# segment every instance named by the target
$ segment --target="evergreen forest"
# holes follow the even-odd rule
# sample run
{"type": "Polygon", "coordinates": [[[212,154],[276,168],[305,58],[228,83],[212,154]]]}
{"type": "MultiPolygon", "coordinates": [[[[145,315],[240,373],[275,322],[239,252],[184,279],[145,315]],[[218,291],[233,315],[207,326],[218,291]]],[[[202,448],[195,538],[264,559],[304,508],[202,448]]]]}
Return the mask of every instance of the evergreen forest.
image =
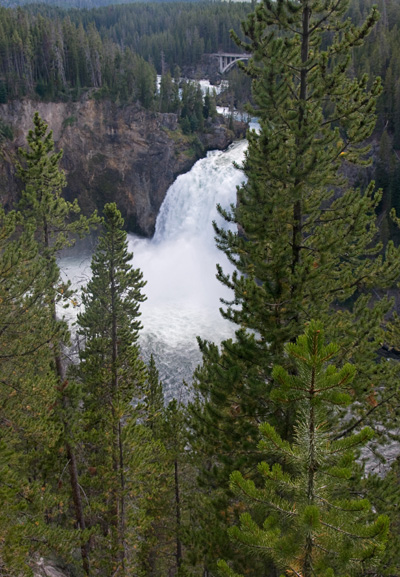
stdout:
{"type": "Polygon", "coordinates": [[[144,81],[145,76],[155,92],[155,75],[168,72],[173,76],[180,75],[180,68],[197,65],[204,53],[237,52],[237,48],[229,33],[232,28],[240,33],[240,24],[248,10],[248,5],[241,3],[191,4],[176,2],[168,4],[140,4],[118,5],[88,10],[66,10],[41,4],[14,9],[0,8],[1,97],[3,101],[28,95],[43,99],[75,99],[85,89],[96,89],[98,98],[107,97],[119,98],[122,103],[136,99],[132,87],[144,81]]]}
{"type": "MultiPolygon", "coordinates": [[[[232,74],[232,85],[252,87],[246,110],[258,120],[260,131],[248,130],[248,148],[242,168],[247,180],[237,189],[237,201],[219,213],[232,228],[214,224],[216,245],[234,267],[231,274],[218,265],[217,278],[232,296],[223,300],[220,312],[235,328],[234,336],[217,343],[198,338],[203,361],[195,372],[189,403],[174,399],[166,405],[155,356],[146,363],[140,347],[140,306],[146,299],[146,283],[129,250],[125,223],[115,202],[106,203],[101,214],[82,215],[78,202],[63,198],[66,179],[50,126],[36,113],[14,165],[23,190],[12,211],[0,210],[0,574],[9,577],[48,575],[55,570],[68,577],[398,577],[400,573],[400,456],[387,463],[384,452],[399,441],[400,389],[400,320],[395,308],[399,277],[400,172],[398,154],[400,147],[399,0],[381,0],[379,8],[366,0],[260,0],[255,5],[182,3],[115,5],[79,11],[44,5],[0,9],[0,100],[3,107],[17,100],[73,100],[88,96],[180,115],[182,132],[201,130],[202,120],[216,114],[215,94],[203,97],[194,83],[181,83],[181,69],[199,64],[203,55],[221,49],[249,54],[249,61],[232,74]],[[59,253],[93,231],[97,232],[90,279],[78,294],[73,291],[59,268],[59,253]],[[74,335],[62,311],[80,303],[74,335]],[[76,338],[79,343],[76,362],[71,362],[70,350],[76,338]],[[377,475],[366,466],[371,460],[382,465],[377,475]],[[156,89],[156,73],[161,73],[160,91],[156,89]]],[[[13,138],[6,126],[0,125],[2,139],[13,138]]],[[[234,102],[247,99],[244,89],[234,102]]]]}

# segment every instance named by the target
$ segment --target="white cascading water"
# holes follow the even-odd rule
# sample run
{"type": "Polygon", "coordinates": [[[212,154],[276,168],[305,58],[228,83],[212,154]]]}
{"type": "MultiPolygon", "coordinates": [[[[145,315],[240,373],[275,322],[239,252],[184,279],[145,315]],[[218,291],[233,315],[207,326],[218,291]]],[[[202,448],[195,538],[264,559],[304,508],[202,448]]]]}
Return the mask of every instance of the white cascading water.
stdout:
{"type": "MultiPolygon", "coordinates": [[[[143,357],[147,360],[153,352],[167,399],[189,394],[181,388],[183,380],[190,382],[194,370],[201,360],[196,336],[218,343],[223,339],[233,335],[234,327],[219,314],[220,298],[230,298],[231,294],[216,279],[216,263],[220,263],[226,272],[231,267],[224,254],[216,249],[212,221],[223,222],[216,209],[218,203],[225,208],[236,201],[236,188],[244,179],[243,173],[234,167],[233,163],[242,164],[247,141],[233,143],[226,151],[210,151],[206,158],[199,160],[188,173],[179,176],[169,189],[157,219],[155,237],[150,240],[128,235],[129,249],[134,253],[133,266],[141,269],[147,284],[144,289],[147,299],[141,306],[143,328],[140,339],[143,357]]],[[[70,279],[75,289],[85,284],[90,276],[90,248],[83,252],[78,249],[64,256],[59,263],[64,276],[70,279]]]]}
{"type": "Polygon", "coordinates": [[[241,164],[248,142],[242,141],[233,144],[227,151],[213,151],[194,165],[190,172],[178,177],[168,191],[157,220],[155,234],[153,240],[144,240],[129,236],[130,249],[134,252],[133,265],[141,269],[147,282],[145,289],[147,301],[141,305],[143,329],[141,339],[141,346],[145,358],[152,352],[156,360],[167,398],[180,395],[182,380],[189,382],[194,370],[201,359],[196,339],[197,335],[217,343],[233,334],[233,326],[221,317],[219,310],[221,297],[230,298],[230,294],[215,278],[217,261],[227,271],[230,266],[225,255],[216,249],[212,224],[215,219],[221,225],[221,219],[216,210],[217,203],[226,208],[236,201],[236,188],[244,179],[243,173],[234,167],[233,162],[241,164]]]}

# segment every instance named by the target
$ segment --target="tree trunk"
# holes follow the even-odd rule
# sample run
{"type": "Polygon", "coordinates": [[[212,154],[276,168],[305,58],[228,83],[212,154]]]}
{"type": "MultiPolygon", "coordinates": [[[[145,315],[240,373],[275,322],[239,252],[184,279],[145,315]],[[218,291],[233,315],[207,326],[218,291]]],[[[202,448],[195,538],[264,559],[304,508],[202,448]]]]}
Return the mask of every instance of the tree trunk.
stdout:
{"type": "Polygon", "coordinates": [[[181,511],[180,496],[179,477],[178,462],[176,457],[174,461],[175,485],[175,493],[176,515],[176,562],[178,573],[182,563],[182,546],[180,538],[181,522],[181,511]]]}
{"type": "MultiPolygon", "coordinates": [[[[63,417],[63,422],[65,437],[65,447],[69,463],[69,470],[71,487],[76,519],[81,531],[85,530],[86,526],[79,484],[79,477],[75,453],[69,441],[67,440],[70,436],[70,428],[67,421],[63,417]]],[[[64,392],[64,388],[66,383],[65,372],[60,354],[57,350],[55,357],[55,361],[56,371],[62,391],[62,403],[64,410],[68,404],[67,397],[64,392]]],[[[90,542],[87,541],[81,545],[82,566],[86,575],[90,575],[90,562],[89,558],[90,542]]],[[[54,302],[54,308],[53,312],[54,320],[56,320],[56,311],[54,302]]]]}

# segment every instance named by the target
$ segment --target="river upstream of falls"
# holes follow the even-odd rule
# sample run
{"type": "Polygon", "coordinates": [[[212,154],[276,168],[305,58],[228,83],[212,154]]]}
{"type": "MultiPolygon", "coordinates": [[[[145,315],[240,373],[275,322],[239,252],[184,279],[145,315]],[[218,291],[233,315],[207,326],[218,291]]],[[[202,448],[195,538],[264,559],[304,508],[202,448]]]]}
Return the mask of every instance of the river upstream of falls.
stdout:
{"type": "MultiPolygon", "coordinates": [[[[229,271],[231,267],[224,254],[216,249],[212,221],[223,222],[216,209],[218,203],[225,208],[236,201],[236,188],[244,179],[243,173],[233,166],[234,162],[241,164],[248,141],[241,141],[233,144],[225,151],[210,151],[206,158],[199,160],[188,173],[179,176],[169,189],[157,219],[155,236],[150,240],[128,235],[129,249],[134,253],[133,266],[141,269],[147,284],[144,289],[147,299],[141,306],[143,331],[141,331],[140,342],[143,357],[146,361],[153,354],[163,383],[166,399],[187,397],[188,393],[182,385],[183,381],[190,383],[194,370],[201,360],[196,337],[200,337],[217,343],[233,335],[234,327],[219,314],[220,298],[231,298],[231,293],[216,280],[216,263],[222,264],[224,271],[229,271]]],[[[90,276],[90,257],[88,253],[77,256],[76,251],[70,255],[62,258],[60,264],[63,274],[70,279],[76,288],[85,283],[90,276]]]]}

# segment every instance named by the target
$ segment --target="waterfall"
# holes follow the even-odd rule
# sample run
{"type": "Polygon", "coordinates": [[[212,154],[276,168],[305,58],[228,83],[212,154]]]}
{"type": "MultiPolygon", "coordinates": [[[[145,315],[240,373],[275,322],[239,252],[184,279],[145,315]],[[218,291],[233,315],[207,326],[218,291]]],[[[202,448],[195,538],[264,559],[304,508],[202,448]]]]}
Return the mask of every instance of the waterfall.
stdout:
{"type": "Polygon", "coordinates": [[[157,244],[181,238],[190,239],[199,239],[209,247],[210,243],[214,246],[212,220],[221,220],[215,208],[218,203],[225,207],[236,201],[236,188],[243,180],[243,174],[233,166],[233,162],[239,163],[243,160],[244,152],[247,145],[247,141],[241,141],[234,144],[226,151],[212,151],[208,153],[206,158],[199,160],[187,174],[180,175],[168,191],[159,213],[156,224],[156,229],[153,242],[157,244]]]}
{"type": "MultiPolygon", "coordinates": [[[[224,209],[236,201],[236,188],[244,179],[243,173],[233,166],[234,162],[241,164],[248,141],[240,141],[232,145],[225,151],[210,151],[206,158],[199,160],[188,173],[179,176],[169,189],[157,219],[154,238],[150,240],[128,234],[129,250],[134,253],[133,266],[141,269],[147,284],[144,289],[147,299],[141,306],[143,328],[141,332],[140,343],[143,356],[146,360],[153,354],[162,379],[167,399],[188,394],[182,390],[182,379],[189,383],[194,370],[201,360],[196,337],[210,340],[216,343],[233,335],[234,327],[219,314],[220,298],[230,298],[231,294],[216,279],[216,263],[220,263],[227,272],[231,267],[224,254],[216,249],[212,221],[223,222],[216,209],[218,202],[224,209]]],[[[75,251],[61,259],[60,266],[64,275],[72,280],[74,286],[78,287],[88,280],[90,273],[90,255],[75,251]]]]}
{"type": "Polygon", "coordinates": [[[199,160],[188,173],[179,176],[169,189],[157,219],[154,238],[150,241],[136,238],[130,234],[130,248],[134,253],[133,265],[141,268],[147,283],[144,291],[149,299],[141,306],[143,327],[141,345],[145,358],[153,351],[164,386],[167,398],[179,395],[182,379],[189,383],[192,374],[201,359],[196,336],[218,342],[233,335],[234,329],[230,323],[222,318],[219,312],[220,298],[230,298],[230,293],[216,279],[216,263],[220,263],[226,271],[231,268],[224,254],[216,249],[212,221],[223,222],[216,209],[218,203],[224,208],[236,202],[236,187],[243,182],[245,175],[232,164],[243,162],[247,141],[233,143],[225,152],[217,151],[209,152],[206,158],[199,160]]]}

